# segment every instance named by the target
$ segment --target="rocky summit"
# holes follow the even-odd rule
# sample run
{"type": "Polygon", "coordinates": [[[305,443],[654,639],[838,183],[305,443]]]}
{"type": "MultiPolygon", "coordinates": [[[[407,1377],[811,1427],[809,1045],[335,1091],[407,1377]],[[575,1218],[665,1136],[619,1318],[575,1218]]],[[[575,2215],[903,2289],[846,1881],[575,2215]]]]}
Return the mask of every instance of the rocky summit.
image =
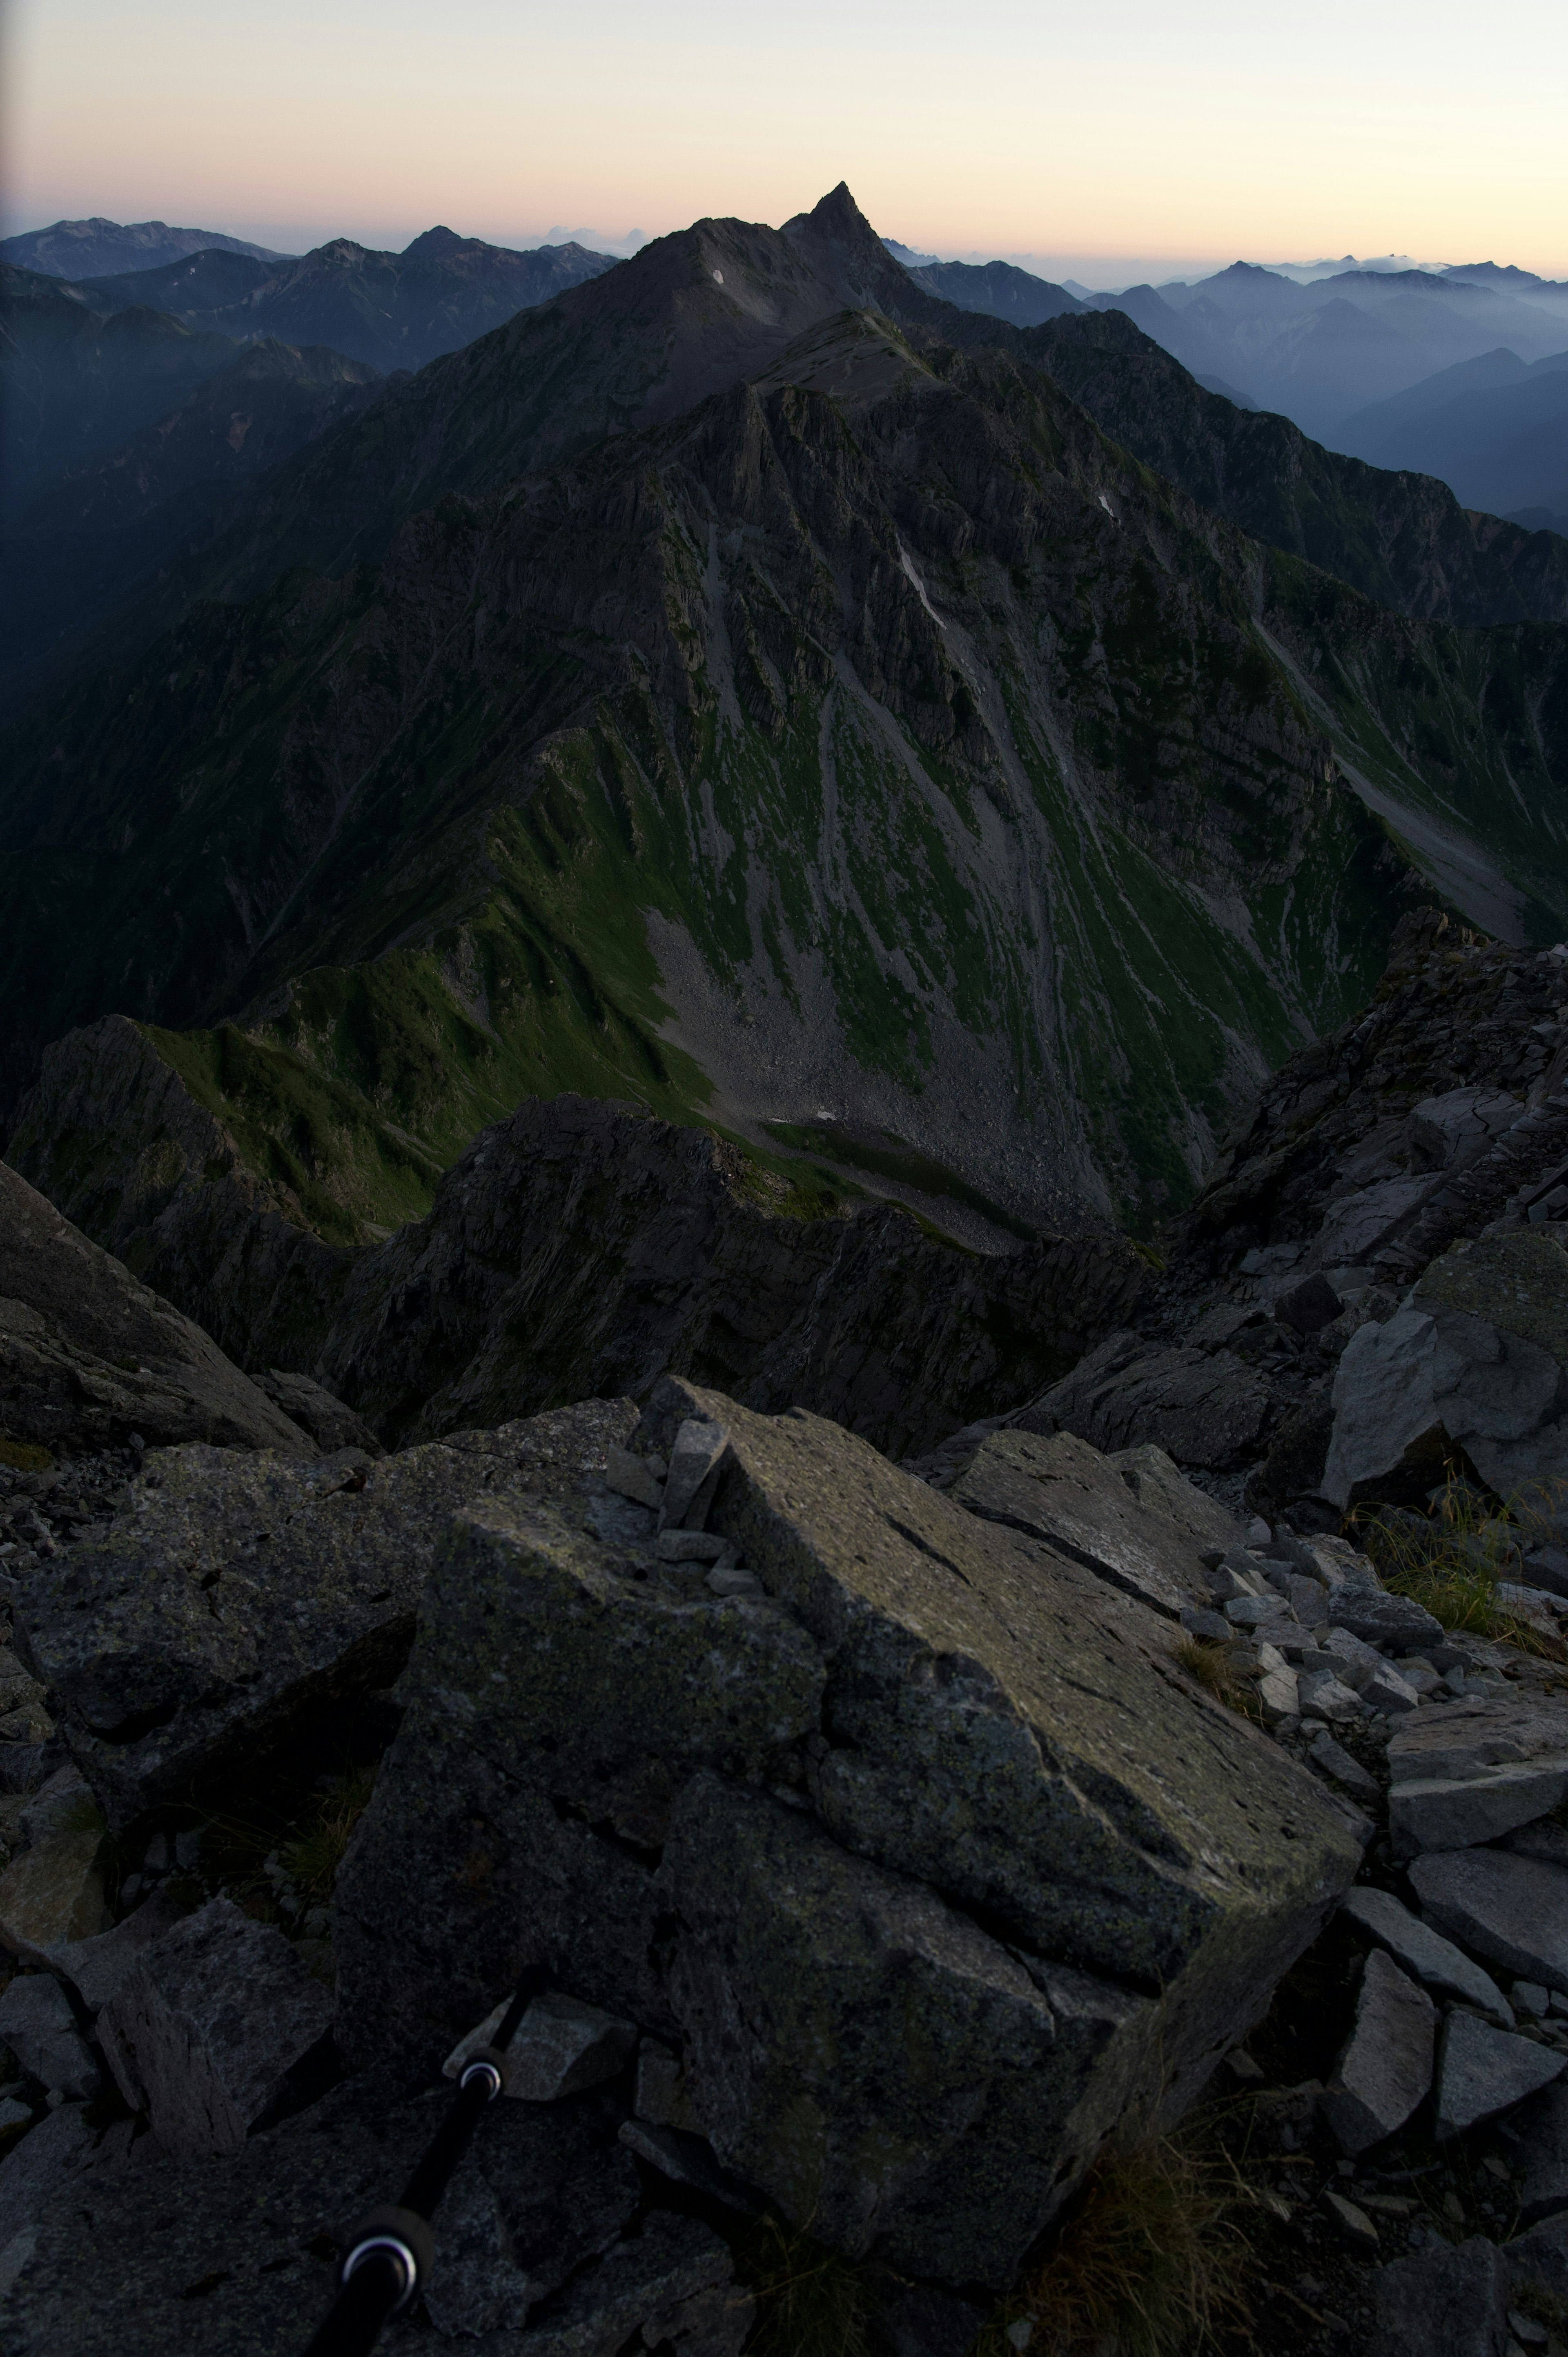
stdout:
{"type": "Polygon", "coordinates": [[[1568,1038],[1562,583],[1554,551],[1206,393],[1124,319],[1004,270],[898,263],[842,188],[780,229],[708,220],[618,264],[565,252],[520,309],[518,258],[433,231],[407,255],[186,256],[189,323],[52,281],[48,301],[156,343],[260,289],[274,328],[386,281],[406,309],[461,282],[481,308],[413,373],[248,346],[258,382],[325,385],[139,576],[222,425],[232,354],[138,436],[168,478],[103,455],[69,492],[85,518],[145,493],[92,614],[15,697],[1,808],[9,1018],[0,1054],[0,2348],[19,2357],[280,2357],[390,2270],[409,2293],[381,2344],[510,2357],[1200,2357],[1203,2350],[1495,2357],[1568,2350],[1568,1038]]]}

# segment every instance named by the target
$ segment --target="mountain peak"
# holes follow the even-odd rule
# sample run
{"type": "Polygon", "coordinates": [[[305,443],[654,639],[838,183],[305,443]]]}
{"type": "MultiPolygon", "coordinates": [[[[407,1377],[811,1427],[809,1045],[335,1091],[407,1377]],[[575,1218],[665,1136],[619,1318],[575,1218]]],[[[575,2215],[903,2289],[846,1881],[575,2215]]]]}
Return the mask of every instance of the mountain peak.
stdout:
{"type": "Polygon", "coordinates": [[[436,225],[417,236],[403,250],[404,256],[436,257],[471,242],[464,239],[444,225],[436,225]]]}

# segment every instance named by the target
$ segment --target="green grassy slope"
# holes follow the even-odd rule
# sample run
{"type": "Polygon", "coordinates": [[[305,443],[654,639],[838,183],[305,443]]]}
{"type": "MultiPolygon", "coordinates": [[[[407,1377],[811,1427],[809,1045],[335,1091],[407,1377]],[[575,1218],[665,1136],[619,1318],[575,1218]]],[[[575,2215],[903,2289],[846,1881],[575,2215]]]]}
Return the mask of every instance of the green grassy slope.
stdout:
{"type": "Polygon", "coordinates": [[[885,324],[848,316],[803,359],[650,434],[611,439],[565,468],[476,500],[449,497],[403,527],[384,561],[329,581],[298,570],[247,605],[198,607],[135,667],[102,675],[12,735],[0,982],[14,1013],[12,1091],[45,1040],[106,1010],[229,1041],[178,1049],[238,1119],[244,1038],[269,1137],[286,1137],[297,1098],[315,1173],[350,1224],[404,1218],[468,1137],[522,1096],[575,1089],[793,1140],[833,1090],[950,1179],[1026,1226],[1088,1206],[1144,1228],[1186,1197],[1232,1110],[1265,1070],[1368,995],[1392,921],[1422,888],[1381,822],[1346,784],[1338,756],[1421,780],[1532,899],[1528,920],[1560,930],[1568,888],[1550,877],[1566,779],[1560,632],[1455,632],[1392,619],[1305,566],[1268,556],[1117,449],[1051,382],[995,355],[916,354],[885,324]],[[1504,774],[1517,788],[1506,826],[1495,815],[1504,774]]]}

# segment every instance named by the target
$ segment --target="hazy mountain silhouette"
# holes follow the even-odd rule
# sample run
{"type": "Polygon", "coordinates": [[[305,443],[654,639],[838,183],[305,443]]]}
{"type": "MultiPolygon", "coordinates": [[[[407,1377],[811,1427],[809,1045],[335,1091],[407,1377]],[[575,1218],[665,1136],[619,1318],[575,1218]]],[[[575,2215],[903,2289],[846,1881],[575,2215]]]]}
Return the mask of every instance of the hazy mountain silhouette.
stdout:
{"type": "Polygon", "coordinates": [[[47,228],[0,239],[0,262],[69,280],[156,268],[199,250],[215,250],[267,260],[284,259],[270,249],[212,231],[172,227],[158,221],[124,225],[99,217],[84,220],[58,221],[47,228]]]}

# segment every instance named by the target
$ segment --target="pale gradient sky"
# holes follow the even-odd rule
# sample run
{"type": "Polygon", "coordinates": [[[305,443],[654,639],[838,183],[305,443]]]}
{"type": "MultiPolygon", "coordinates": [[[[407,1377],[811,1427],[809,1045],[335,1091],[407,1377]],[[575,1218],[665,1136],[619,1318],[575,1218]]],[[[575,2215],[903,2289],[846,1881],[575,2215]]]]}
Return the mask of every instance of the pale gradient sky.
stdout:
{"type": "Polygon", "coordinates": [[[220,229],[295,251],[334,232],[397,247],[432,222],[519,245],[562,221],[659,233],[709,212],[780,222],[844,177],[877,228],[925,250],[1052,255],[1084,276],[1096,257],[1136,256],[1149,266],[1401,251],[1440,261],[1497,260],[1568,277],[1568,5],[1554,0],[1321,0],[1308,10],[1241,0],[1105,0],[1068,7],[1057,0],[801,0],[767,10],[711,0],[610,0],[575,10],[481,0],[269,0],[261,9],[197,0],[10,0],[4,65],[7,227],[96,213],[220,229]]]}

